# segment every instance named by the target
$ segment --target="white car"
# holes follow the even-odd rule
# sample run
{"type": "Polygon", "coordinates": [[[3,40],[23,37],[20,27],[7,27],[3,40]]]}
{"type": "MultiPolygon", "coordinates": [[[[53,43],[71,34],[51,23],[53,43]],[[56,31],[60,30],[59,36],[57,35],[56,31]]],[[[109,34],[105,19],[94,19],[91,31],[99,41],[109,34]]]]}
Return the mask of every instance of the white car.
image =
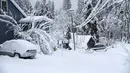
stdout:
{"type": "Polygon", "coordinates": [[[0,44],[0,55],[8,55],[14,57],[16,56],[20,58],[34,58],[36,56],[37,52],[37,48],[39,47],[34,44],[24,40],[12,40],[4,42],[1,46],[0,44]]]}

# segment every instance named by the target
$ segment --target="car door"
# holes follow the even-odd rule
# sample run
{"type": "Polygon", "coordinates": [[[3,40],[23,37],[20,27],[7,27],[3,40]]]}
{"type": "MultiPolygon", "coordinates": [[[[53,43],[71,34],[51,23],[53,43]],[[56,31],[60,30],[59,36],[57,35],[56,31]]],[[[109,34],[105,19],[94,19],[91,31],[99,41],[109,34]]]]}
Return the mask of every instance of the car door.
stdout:
{"type": "Polygon", "coordinates": [[[13,54],[12,45],[11,47],[12,43],[8,43],[10,42],[2,44],[1,49],[2,56],[3,55],[7,55],[12,56],[13,54]]]}
{"type": "Polygon", "coordinates": [[[2,46],[4,45],[0,46],[0,55],[7,55],[7,50],[2,46]]]}
{"type": "Polygon", "coordinates": [[[4,55],[4,51],[1,47],[0,45],[0,55],[4,55]]]}

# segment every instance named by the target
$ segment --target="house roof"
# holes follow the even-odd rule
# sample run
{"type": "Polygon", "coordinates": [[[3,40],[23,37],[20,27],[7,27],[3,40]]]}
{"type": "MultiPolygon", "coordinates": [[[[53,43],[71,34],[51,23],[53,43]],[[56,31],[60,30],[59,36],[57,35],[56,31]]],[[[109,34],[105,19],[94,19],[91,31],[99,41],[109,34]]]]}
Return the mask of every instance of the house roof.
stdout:
{"type": "Polygon", "coordinates": [[[24,12],[14,0],[10,0],[19,11],[26,17],[27,17],[26,13],[24,12]]]}

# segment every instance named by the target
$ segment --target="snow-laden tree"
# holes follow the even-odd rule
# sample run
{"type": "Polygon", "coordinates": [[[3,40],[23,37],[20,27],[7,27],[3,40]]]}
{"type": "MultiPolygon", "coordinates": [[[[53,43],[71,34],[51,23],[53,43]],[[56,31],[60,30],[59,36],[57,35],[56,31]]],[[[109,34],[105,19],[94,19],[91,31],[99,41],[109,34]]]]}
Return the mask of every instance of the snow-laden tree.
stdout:
{"type": "Polygon", "coordinates": [[[33,13],[33,8],[31,4],[30,0],[15,0],[17,4],[22,8],[20,9],[23,9],[26,14],[29,15],[33,13]]]}
{"type": "Polygon", "coordinates": [[[3,22],[7,23],[7,29],[8,27],[7,33],[9,31],[13,31],[14,32],[14,36],[18,39],[23,39],[31,42],[40,46],[41,51],[45,54],[52,54],[53,53],[53,49],[55,42],[53,42],[49,34],[47,33],[39,27],[32,28],[35,27],[33,26],[32,25],[31,29],[24,31],[23,32],[23,28],[26,27],[24,25],[20,25],[11,17],[7,15],[0,15],[0,21],[3,22]]]}
{"type": "Polygon", "coordinates": [[[23,0],[25,1],[25,5],[26,5],[23,10],[24,10],[27,15],[29,15],[33,13],[33,8],[31,4],[30,0],[23,0]]]}
{"type": "MultiPolygon", "coordinates": [[[[101,22],[102,18],[103,20],[105,16],[106,18],[113,7],[114,6],[116,6],[122,3],[122,0],[106,0],[108,1],[102,0],[89,0],[85,2],[85,6],[82,13],[85,19],[85,20],[82,24],[77,26],[78,27],[83,27],[87,25],[88,27],[90,25],[95,26],[95,22],[94,24],[90,22],[93,22],[91,21],[96,19],[96,21],[98,25],[96,26],[97,28],[101,26],[98,24],[100,20],[101,22]]],[[[114,10],[117,8],[113,9],[114,10]]],[[[89,27],[88,28],[89,30],[89,27]]]]}
{"type": "Polygon", "coordinates": [[[82,13],[82,11],[84,7],[84,0],[78,0],[78,5],[77,12],[78,14],[82,13]]]}
{"type": "Polygon", "coordinates": [[[20,38],[31,42],[35,44],[39,45],[42,53],[48,55],[48,54],[52,54],[53,52],[53,46],[54,48],[53,44],[55,43],[53,43],[51,38],[49,34],[48,36],[48,33],[47,33],[41,29],[37,28],[32,28],[34,29],[30,29],[26,31],[18,32],[17,37],[21,37],[20,38]]]}
{"type": "Polygon", "coordinates": [[[63,0],[63,10],[67,10],[71,9],[72,4],[71,6],[71,0],[63,0]]]}
{"type": "MultiPolygon", "coordinates": [[[[54,25],[52,27],[52,33],[58,42],[58,40],[64,40],[65,36],[66,32],[67,34],[68,29],[72,27],[72,23],[71,19],[70,15],[71,16],[69,12],[64,10],[59,10],[59,12],[58,10],[54,20],[54,25]]],[[[75,15],[75,13],[72,14],[75,15]]],[[[73,19],[74,19],[74,18],[73,17],[73,19]]]]}
{"type": "Polygon", "coordinates": [[[50,0],[48,2],[45,0],[40,0],[42,1],[37,1],[35,5],[34,15],[39,16],[47,16],[49,18],[54,19],[54,1],[50,1],[50,0]]]}
{"type": "Polygon", "coordinates": [[[34,15],[40,15],[41,9],[41,1],[39,1],[37,0],[35,5],[34,8],[34,15]]]}
{"type": "Polygon", "coordinates": [[[45,0],[40,0],[42,1],[37,1],[35,5],[35,9],[34,12],[35,10],[34,15],[41,16],[45,16],[46,15],[48,10],[47,7],[47,1],[45,0]]]}
{"type": "Polygon", "coordinates": [[[130,44],[130,38],[129,40],[130,36],[130,23],[129,25],[130,21],[130,4],[129,6],[130,1],[128,0],[124,0],[124,2],[122,4],[122,17],[124,24],[123,30],[124,30],[126,36],[125,36],[127,39],[130,44]]]}
{"type": "Polygon", "coordinates": [[[40,15],[45,15],[47,12],[47,5],[46,7],[47,1],[45,0],[41,0],[41,5],[40,3],[41,8],[41,12],[40,15]]]}
{"type": "MultiPolygon", "coordinates": [[[[121,3],[122,5],[123,0],[87,0],[85,3],[85,5],[82,11],[83,16],[85,19],[81,24],[76,26],[76,27],[82,29],[80,28],[86,27],[85,30],[86,31],[88,31],[88,30],[92,32],[93,31],[95,32],[96,29],[96,33],[93,33],[101,36],[102,36],[101,33],[106,37],[109,38],[119,38],[117,39],[121,38],[118,36],[122,33],[118,32],[121,30],[121,26],[122,22],[119,16],[120,13],[119,8],[121,3]],[[119,29],[115,30],[116,26],[119,29]],[[105,21],[102,23],[100,22],[105,21]],[[96,24],[95,22],[96,20],[96,24]],[[102,32],[103,31],[105,32],[102,32]]],[[[87,32],[89,33],[91,32],[87,32]]]]}
{"type": "Polygon", "coordinates": [[[84,1],[85,0],[78,0],[78,7],[76,13],[76,19],[75,17],[77,25],[82,23],[84,20],[82,12],[83,9],[85,4],[84,1]]]}
{"type": "Polygon", "coordinates": [[[14,34],[17,34],[17,31],[21,31],[21,29],[20,28],[16,21],[15,21],[15,19],[13,19],[13,18],[7,15],[0,15],[0,20],[1,22],[4,22],[8,24],[6,25],[9,30],[7,32],[12,30],[14,30],[14,34]],[[15,29],[15,30],[14,29],[15,29]]]}
{"type": "MultiPolygon", "coordinates": [[[[120,2],[122,3],[117,3],[107,8],[103,11],[97,15],[97,16],[99,20],[100,26],[101,26],[103,30],[102,31],[104,30],[104,32],[101,32],[101,33],[109,38],[109,39],[122,40],[125,38],[126,40],[128,37],[128,28],[129,30],[128,26],[129,27],[127,23],[126,22],[127,19],[126,18],[125,12],[126,13],[125,11],[127,10],[125,10],[126,6],[125,1],[120,2]]],[[[107,5],[108,7],[112,2],[112,1],[107,5]]]]}
{"type": "Polygon", "coordinates": [[[117,3],[120,3],[124,0],[98,0],[95,6],[91,4],[93,3],[91,2],[93,1],[89,0],[88,1],[85,6],[83,10],[84,14],[87,15],[84,13],[88,13],[87,17],[86,17],[84,22],[80,25],[76,26],[79,27],[81,27],[87,25],[87,23],[88,23],[95,17],[96,17],[97,14],[101,12],[105,9],[117,3]],[[108,3],[112,2],[111,3],[111,4],[108,3]],[[109,6],[106,6],[107,5],[109,6]]]}
{"type": "Polygon", "coordinates": [[[104,18],[101,22],[100,20],[100,24],[102,28],[102,32],[100,32],[101,34],[105,36],[109,39],[120,39],[121,37],[122,32],[121,31],[122,29],[121,28],[122,20],[118,18],[118,16],[112,12],[110,12],[106,18],[104,18]]]}
{"type": "Polygon", "coordinates": [[[36,1],[36,3],[34,7],[34,10],[39,10],[40,8],[40,3],[41,5],[40,1],[36,1]]]}
{"type": "MultiPolygon", "coordinates": [[[[77,10],[76,11],[76,15],[75,20],[76,26],[81,24],[84,20],[84,18],[82,12],[83,9],[85,5],[84,0],[78,0],[77,6],[78,6],[77,10]]],[[[76,33],[80,34],[84,33],[83,29],[82,28],[77,30],[79,31],[76,33]]]]}
{"type": "MultiPolygon", "coordinates": [[[[29,24],[27,25],[31,27],[27,28],[27,30],[24,30],[25,27],[26,29],[27,24],[19,24],[19,26],[22,30],[18,32],[19,33],[15,36],[20,38],[26,40],[27,40],[35,44],[38,44],[40,46],[41,50],[44,54],[52,54],[53,52],[53,48],[55,47],[55,43],[49,34],[50,33],[48,33],[43,29],[45,29],[51,26],[52,25],[48,25],[52,23],[53,23],[51,19],[46,22],[41,24],[40,25],[36,23],[37,24],[29,24]],[[48,26],[45,26],[46,25],[48,26]]],[[[39,24],[41,22],[39,19],[39,24]]],[[[34,20],[32,19],[30,18],[30,20],[34,20]]]]}
{"type": "Polygon", "coordinates": [[[48,17],[52,19],[54,19],[54,1],[48,1],[47,6],[46,4],[47,8],[47,15],[46,13],[47,17],[48,17]]]}
{"type": "Polygon", "coordinates": [[[44,5],[46,5],[47,1],[45,0],[41,0],[41,3],[44,5]]]}

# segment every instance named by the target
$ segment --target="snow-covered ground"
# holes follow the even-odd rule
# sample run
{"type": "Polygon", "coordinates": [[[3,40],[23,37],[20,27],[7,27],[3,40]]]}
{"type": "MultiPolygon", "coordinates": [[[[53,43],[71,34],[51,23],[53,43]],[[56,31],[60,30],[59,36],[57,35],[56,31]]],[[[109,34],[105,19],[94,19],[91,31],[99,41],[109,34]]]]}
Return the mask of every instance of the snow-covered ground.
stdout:
{"type": "Polygon", "coordinates": [[[108,49],[108,51],[106,52],[99,52],[89,53],[82,51],[84,50],[71,51],[63,50],[65,51],[60,50],[56,51],[53,55],[49,56],[45,55],[37,55],[36,59],[23,59],[13,58],[6,56],[0,56],[0,73],[129,73],[128,70],[129,65],[127,61],[126,59],[125,61],[124,55],[127,59],[127,55],[121,45],[122,44],[127,48],[129,49],[130,45],[122,43],[116,43],[118,44],[114,45],[115,48],[108,49]]]}

